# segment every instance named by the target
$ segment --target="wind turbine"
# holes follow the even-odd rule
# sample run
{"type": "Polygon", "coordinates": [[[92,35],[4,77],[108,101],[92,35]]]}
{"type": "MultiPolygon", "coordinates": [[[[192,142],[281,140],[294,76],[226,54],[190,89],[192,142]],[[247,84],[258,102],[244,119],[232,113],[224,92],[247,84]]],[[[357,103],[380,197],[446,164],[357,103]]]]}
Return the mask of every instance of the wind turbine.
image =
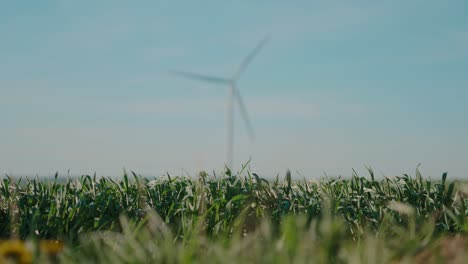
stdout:
{"type": "Polygon", "coordinates": [[[228,86],[228,91],[226,115],[227,119],[226,126],[227,139],[226,137],[226,164],[228,168],[232,170],[233,160],[234,129],[234,102],[237,102],[243,120],[246,126],[249,135],[252,140],[256,137],[244,103],[239,91],[237,88],[237,82],[250,63],[261,50],[268,41],[270,36],[266,35],[241,63],[232,77],[228,78],[205,75],[181,71],[171,71],[172,73],[185,78],[228,86]]]}

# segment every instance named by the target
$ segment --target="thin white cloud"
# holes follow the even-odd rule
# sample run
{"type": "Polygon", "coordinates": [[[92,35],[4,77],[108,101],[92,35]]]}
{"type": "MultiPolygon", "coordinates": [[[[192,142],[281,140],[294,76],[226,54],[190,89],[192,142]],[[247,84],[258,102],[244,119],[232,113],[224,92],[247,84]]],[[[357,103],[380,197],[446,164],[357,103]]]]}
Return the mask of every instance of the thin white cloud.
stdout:
{"type": "Polygon", "coordinates": [[[310,103],[305,101],[298,98],[289,97],[261,97],[257,98],[254,98],[247,100],[249,111],[254,115],[266,117],[273,117],[296,118],[315,119],[320,117],[320,108],[318,104],[310,103]]]}
{"type": "MultiPolygon", "coordinates": [[[[225,98],[186,99],[167,98],[169,99],[160,99],[154,102],[140,102],[129,104],[125,106],[125,111],[133,113],[148,114],[146,113],[166,115],[209,115],[217,113],[226,109],[226,102],[225,98]]],[[[295,118],[315,119],[320,117],[320,109],[319,105],[312,103],[308,103],[298,98],[289,97],[254,97],[245,101],[247,109],[250,115],[260,117],[295,118]]]]}
{"type": "Polygon", "coordinates": [[[167,99],[160,99],[154,102],[148,102],[140,103],[140,102],[128,104],[125,110],[132,113],[138,113],[145,114],[149,113],[153,114],[172,115],[184,115],[199,114],[214,113],[224,109],[224,104],[221,100],[211,99],[204,99],[200,100],[194,99],[181,99],[169,98],[167,99]]]}
{"type": "MultiPolygon", "coordinates": [[[[361,114],[366,112],[366,105],[359,103],[328,99],[325,103],[318,99],[313,101],[311,95],[305,95],[301,96],[256,96],[244,98],[245,105],[249,114],[253,118],[291,118],[308,120],[319,119],[324,115],[347,114],[361,114]]],[[[97,108],[105,107],[106,111],[117,112],[123,112],[135,114],[153,114],[162,116],[183,117],[197,116],[200,117],[212,117],[226,111],[227,103],[226,97],[221,96],[219,97],[206,97],[198,99],[194,98],[179,98],[175,97],[161,98],[155,98],[154,100],[136,101],[129,103],[96,103],[97,108]]],[[[236,113],[239,104],[235,103],[236,113]]]]}

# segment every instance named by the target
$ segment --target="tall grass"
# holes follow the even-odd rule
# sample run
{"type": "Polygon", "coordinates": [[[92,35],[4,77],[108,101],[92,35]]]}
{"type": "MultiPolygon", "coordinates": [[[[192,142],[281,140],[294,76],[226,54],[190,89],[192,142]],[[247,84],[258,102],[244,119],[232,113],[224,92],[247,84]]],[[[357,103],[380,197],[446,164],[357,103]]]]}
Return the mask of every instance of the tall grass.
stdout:
{"type": "Polygon", "coordinates": [[[408,175],[376,180],[371,169],[367,178],[355,174],[350,179],[292,180],[289,171],[283,179],[267,180],[254,173],[247,172],[233,176],[228,169],[223,175],[209,175],[203,171],[196,179],[168,175],[160,178],[148,179],[132,173],[118,180],[87,175],[60,183],[58,176],[51,180],[25,179],[15,180],[7,176],[0,182],[0,239],[15,237],[23,239],[59,239],[87,254],[77,254],[72,250],[66,254],[68,261],[83,261],[88,257],[110,262],[116,258],[125,263],[127,258],[180,261],[209,260],[221,262],[226,254],[236,260],[241,260],[257,262],[263,254],[273,262],[284,260],[301,262],[315,256],[321,256],[317,261],[361,260],[384,256],[390,260],[416,254],[436,245],[439,238],[456,234],[464,235],[468,230],[466,187],[463,183],[449,182],[446,173],[437,181],[423,179],[419,172],[414,179],[408,175]],[[373,245],[374,252],[365,251],[366,245],[373,245]],[[242,249],[249,253],[245,258],[240,256],[242,249]],[[104,253],[117,250],[114,257],[104,253]]]}

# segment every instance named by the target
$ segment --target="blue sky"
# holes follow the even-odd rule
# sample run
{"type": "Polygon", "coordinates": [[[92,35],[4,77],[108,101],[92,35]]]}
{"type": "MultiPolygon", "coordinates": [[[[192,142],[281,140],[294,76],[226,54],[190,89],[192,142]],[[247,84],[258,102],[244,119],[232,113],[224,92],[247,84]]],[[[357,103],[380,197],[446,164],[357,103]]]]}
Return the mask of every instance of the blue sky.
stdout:
{"type": "Polygon", "coordinates": [[[194,174],[200,170],[221,170],[225,157],[225,107],[227,92],[225,87],[176,78],[167,73],[170,68],[221,76],[231,76],[240,62],[268,32],[272,39],[240,78],[239,85],[258,137],[251,142],[237,112],[235,127],[235,162],[238,166],[252,157],[251,168],[265,176],[283,174],[288,167],[307,177],[320,177],[324,174],[349,176],[353,167],[362,173],[368,164],[380,175],[390,176],[413,172],[420,162],[422,173],[436,178],[448,170],[450,177],[468,177],[468,123],[466,119],[468,112],[468,1],[297,1],[293,4],[282,1],[164,1],[99,1],[46,0],[42,1],[1,1],[0,9],[0,172],[15,175],[50,175],[57,171],[63,174],[69,169],[74,174],[121,175],[123,167],[150,176],[165,172],[194,174]]]}

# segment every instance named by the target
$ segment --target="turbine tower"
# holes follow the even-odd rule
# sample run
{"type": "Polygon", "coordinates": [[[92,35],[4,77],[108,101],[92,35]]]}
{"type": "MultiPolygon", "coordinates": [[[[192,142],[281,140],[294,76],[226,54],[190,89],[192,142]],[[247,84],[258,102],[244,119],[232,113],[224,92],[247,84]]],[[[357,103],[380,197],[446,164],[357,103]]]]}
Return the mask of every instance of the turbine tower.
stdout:
{"type": "Polygon", "coordinates": [[[251,139],[255,139],[254,131],[247,112],[245,105],[238,89],[237,88],[237,82],[242,74],[254,58],[268,41],[270,36],[266,35],[241,63],[232,77],[227,78],[205,75],[181,71],[171,71],[172,73],[185,78],[217,84],[226,85],[228,88],[226,116],[226,131],[227,135],[226,142],[226,164],[229,169],[233,171],[233,156],[234,134],[234,104],[237,102],[242,118],[246,126],[249,135],[251,139]]]}

